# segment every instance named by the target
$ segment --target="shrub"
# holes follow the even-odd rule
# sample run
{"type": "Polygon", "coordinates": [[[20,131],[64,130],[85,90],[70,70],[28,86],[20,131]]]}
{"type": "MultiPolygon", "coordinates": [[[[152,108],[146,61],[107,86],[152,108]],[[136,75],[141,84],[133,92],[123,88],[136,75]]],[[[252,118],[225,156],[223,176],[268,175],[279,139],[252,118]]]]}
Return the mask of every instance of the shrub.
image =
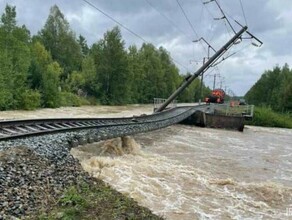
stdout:
{"type": "Polygon", "coordinates": [[[290,115],[281,113],[274,112],[271,108],[260,107],[256,107],[255,109],[254,116],[252,121],[248,122],[248,124],[252,125],[270,127],[277,127],[288,128],[292,128],[292,118],[290,115]]]}
{"type": "Polygon", "coordinates": [[[22,108],[26,110],[32,110],[40,107],[41,103],[41,96],[39,92],[38,91],[30,90],[26,90],[22,95],[22,108]]]}
{"type": "Polygon", "coordinates": [[[88,105],[90,104],[89,101],[88,101],[84,98],[78,96],[72,93],[68,92],[61,92],[61,106],[75,106],[88,105]]]}

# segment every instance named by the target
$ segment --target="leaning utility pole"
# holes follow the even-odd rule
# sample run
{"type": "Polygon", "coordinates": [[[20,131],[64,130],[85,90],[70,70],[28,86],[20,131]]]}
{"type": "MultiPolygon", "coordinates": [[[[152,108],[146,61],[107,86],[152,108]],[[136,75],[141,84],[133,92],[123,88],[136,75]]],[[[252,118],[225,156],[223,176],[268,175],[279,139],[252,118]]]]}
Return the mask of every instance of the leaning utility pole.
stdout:
{"type": "Polygon", "coordinates": [[[223,47],[219,50],[204,64],[203,64],[201,68],[200,68],[190,77],[170,96],[161,106],[157,108],[155,112],[160,112],[164,110],[167,106],[169,104],[180,94],[182,94],[180,93],[191,84],[194,79],[195,79],[210,68],[210,66],[218,60],[230,47],[234,44],[236,40],[240,38],[243,33],[247,30],[247,26],[243,26],[241,30],[234,35],[223,47]]]}
{"type": "Polygon", "coordinates": [[[213,91],[215,89],[216,81],[216,74],[214,74],[213,88],[213,91]]]}
{"type": "MultiPolygon", "coordinates": [[[[202,98],[202,101],[204,99],[203,94],[203,87],[204,73],[202,73],[201,77],[200,92],[200,102],[202,98]]],[[[203,66],[205,63],[205,59],[206,59],[204,56],[203,61],[203,66]]],[[[207,58],[209,58],[209,53],[208,56],[207,58]]]]}

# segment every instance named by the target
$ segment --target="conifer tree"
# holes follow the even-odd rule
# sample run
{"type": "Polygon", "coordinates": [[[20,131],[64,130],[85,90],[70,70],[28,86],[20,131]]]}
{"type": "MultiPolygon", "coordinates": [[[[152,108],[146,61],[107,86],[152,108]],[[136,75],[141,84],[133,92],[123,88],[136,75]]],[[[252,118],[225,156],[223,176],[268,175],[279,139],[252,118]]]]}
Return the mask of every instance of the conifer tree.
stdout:
{"type": "Polygon", "coordinates": [[[64,70],[64,74],[63,78],[66,78],[74,70],[80,70],[81,67],[82,57],[81,47],[77,41],[74,32],[70,28],[68,21],[65,18],[63,14],[60,10],[56,4],[50,9],[50,13],[48,18],[43,29],[39,33],[40,38],[46,49],[50,52],[53,59],[59,63],[64,70]]]}

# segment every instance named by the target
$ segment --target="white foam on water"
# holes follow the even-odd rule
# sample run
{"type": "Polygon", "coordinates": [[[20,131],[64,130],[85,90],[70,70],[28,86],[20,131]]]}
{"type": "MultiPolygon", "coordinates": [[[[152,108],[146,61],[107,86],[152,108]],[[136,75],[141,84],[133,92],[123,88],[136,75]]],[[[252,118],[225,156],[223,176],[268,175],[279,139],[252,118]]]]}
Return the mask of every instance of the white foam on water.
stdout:
{"type": "Polygon", "coordinates": [[[85,170],[95,177],[103,180],[119,191],[135,199],[140,204],[149,208],[155,213],[170,219],[287,219],[286,210],[292,203],[291,173],[289,169],[292,165],[285,162],[290,159],[285,156],[290,153],[288,148],[283,143],[290,142],[292,133],[276,132],[265,134],[265,129],[258,129],[259,136],[252,132],[245,134],[230,131],[194,128],[186,126],[173,126],[166,129],[146,134],[137,135],[136,139],[142,144],[143,148],[134,154],[123,154],[119,156],[112,155],[106,156],[97,156],[94,150],[89,157],[90,152],[76,149],[75,156],[79,157],[85,170]],[[279,134],[282,142],[270,144],[272,139],[277,139],[279,134]],[[268,137],[266,143],[264,134],[268,137]]]}
{"type": "MultiPolygon", "coordinates": [[[[144,155],[124,155],[118,158],[102,157],[93,157],[87,160],[82,161],[82,165],[86,171],[110,184],[119,191],[131,197],[140,203],[140,204],[149,208],[157,214],[162,215],[169,219],[191,219],[195,218],[204,219],[218,219],[227,216],[234,218],[240,216],[239,220],[245,217],[262,218],[278,218],[283,217],[283,213],[278,212],[266,202],[254,197],[252,193],[253,187],[264,187],[257,184],[244,184],[238,183],[230,179],[213,179],[211,175],[193,167],[181,165],[174,161],[156,154],[146,154],[144,155]]],[[[274,189],[266,188],[277,196],[280,195],[277,188],[274,189]]],[[[282,191],[287,190],[283,187],[282,191]]],[[[272,200],[274,198],[267,198],[272,200]]]]}

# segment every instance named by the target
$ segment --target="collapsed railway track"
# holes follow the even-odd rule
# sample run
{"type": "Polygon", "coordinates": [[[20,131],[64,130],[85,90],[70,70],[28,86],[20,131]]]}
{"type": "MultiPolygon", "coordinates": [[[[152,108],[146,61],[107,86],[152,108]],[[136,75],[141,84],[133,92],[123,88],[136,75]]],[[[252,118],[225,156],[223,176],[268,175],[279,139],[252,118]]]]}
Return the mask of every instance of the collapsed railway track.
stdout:
{"type": "Polygon", "coordinates": [[[71,118],[49,119],[18,120],[0,121],[0,141],[7,140],[29,137],[30,136],[37,136],[46,134],[66,132],[82,130],[94,129],[95,131],[92,138],[96,141],[122,136],[129,135],[155,130],[175,124],[185,119],[197,111],[205,109],[205,105],[198,106],[192,106],[178,107],[166,110],[162,112],[156,113],[150,115],[146,115],[118,118],[71,118]]]}
{"type": "MultiPolygon", "coordinates": [[[[81,181],[92,182],[96,187],[96,182],[91,178],[89,173],[83,171],[79,161],[71,155],[71,149],[81,145],[108,139],[141,133],[169,126],[178,123],[191,115],[195,112],[204,108],[203,106],[197,106],[195,107],[178,107],[149,115],[145,115],[121,118],[71,118],[47,119],[0,121],[0,219],[2,219],[1,214],[6,220],[6,215],[20,217],[34,213],[39,214],[39,210],[43,207],[45,201],[48,205],[48,198],[53,198],[57,201],[66,189],[73,185],[79,186],[81,181]]],[[[94,145],[96,151],[106,149],[106,146],[100,146],[94,145]]]]}

